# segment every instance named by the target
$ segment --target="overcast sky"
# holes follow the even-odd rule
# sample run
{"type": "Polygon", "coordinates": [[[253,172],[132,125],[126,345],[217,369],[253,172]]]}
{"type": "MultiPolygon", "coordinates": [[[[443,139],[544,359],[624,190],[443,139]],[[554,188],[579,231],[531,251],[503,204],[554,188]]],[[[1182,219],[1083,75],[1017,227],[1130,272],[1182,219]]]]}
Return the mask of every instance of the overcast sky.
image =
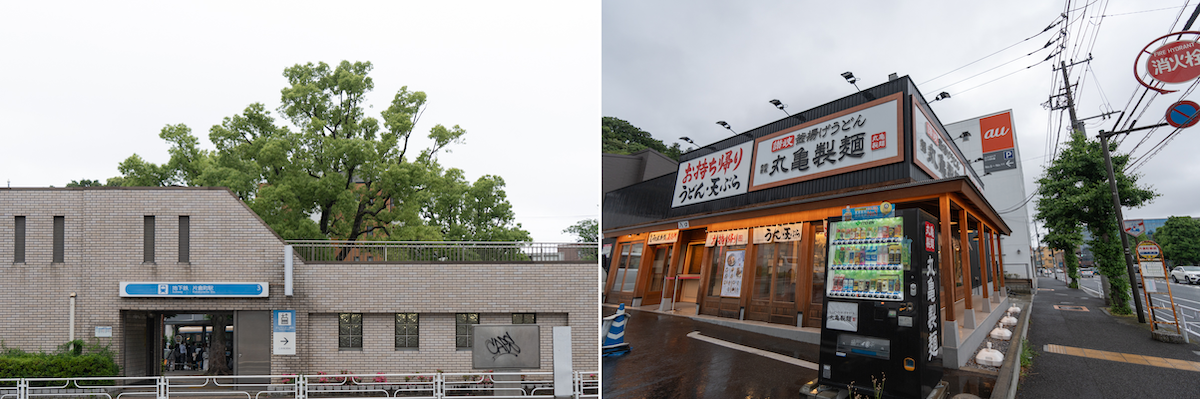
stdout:
{"type": "MultiPolygon", "coordinates": [[[[1092,60],[1069,68],[1080,119],[1132,108],[1143,93],[1132,72],[1136,57],[1153,39],[1181,29],[1197,4],[1162,0],[1070,2],[1059,1],[975,2],[927,1],[871,2],[869,6],[850,6],[841,2],[758,1],[751,2],[610,0],[603,2],[603,115],[624,119],[671,145],[686,135],[701,147],[732,135],[714,122],[726,120],[734,131],[743,132],[787,116],[767,102],[779,98],[790,112],[800,112],[853,93],[856,89],[839,75],[851,70],[862,89],[884,83],[890,73],[910,76],[928,101],[944,90],[953,97],[932,103],[933,112],[946,124],[1011,109],[1025,173],[1026,193],[1034,193],[1057,136],[1066,141],[1069,123],[1065,112],[1044,108],[1051,95],[1061,93],[1062,73],[1051,68],[1061,59],[1069,63],[1092,60]],[[1042,49],[1067,25],[1064,56],[1042,62],[1055,48],[1042,49]],[[1044,33],[1065,11],[1070,18],[1044,33]]],[[[1125,219],[1200,216],[1200,163],[1196,162],[1200,131],[1186,129],[1136,171],[1142,182],[1163,195],[1143,208],[1125,209],[1125,219]]],[[[1147,95],[1139,111],[1137,127],[1160,123],[1169,104],[1184,99],[1188,84],[1169,86],[1182,91],[1160,96],[1147,95]]],[[[1143,159],[1172,129],[1158,129],[1152,133],[1138,132],[1123,141],[1119,151],[1143,159]]],[[[1086,131],[1093,139],[1100,129],[1113,131],[1117,115],[1087,120],[1086,131]]],[[[992,204],[995,209],[1007,209],[1014,204],[992,204]]]]}
{"type": "Polygon", "coordinates": [[[208,129],[258,101],[274,112],[286,83],[281,72],[294,64],[322,61],[334,65],[343,60],[372,62],[375,90],[368,94],[368,115],[377,117],[401,86],[428,93],[428,103],[409,148],[426,149],[428,130],[437,123],[466,129],[466,144],[453,145],[438,157],[443,166],[463,169],[470,182],[487,173],[504,177],[517,220],[540,242],[568,242],[574,239],[560,231],[579,220],[599,217],[599,198],[600,6],[596,1],[503,1],[247,2],[235,1],[130,2],[126,1],[26,2],[0,2],[0,130],[0,180],[12,187],[62,187],[74,179],[104,180],[118,175],[117,164],[134,153],[157,165],[168,161],[167,144],[157,137],[164,125],[185,123],[209,150],[208,129]]]}

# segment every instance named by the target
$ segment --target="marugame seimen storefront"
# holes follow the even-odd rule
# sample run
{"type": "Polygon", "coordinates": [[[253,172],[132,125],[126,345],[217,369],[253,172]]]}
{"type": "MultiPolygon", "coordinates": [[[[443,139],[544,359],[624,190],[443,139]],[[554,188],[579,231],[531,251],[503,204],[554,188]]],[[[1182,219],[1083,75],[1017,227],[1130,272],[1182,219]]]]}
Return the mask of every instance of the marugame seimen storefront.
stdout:
{"type": "Polygon", "coordinates": [[[823,328],[827,298],[902,298],[906,288],[885,273],[866,279],[861,273],[908,268],[907,250],[911,240],[899,225],[837,230],[864,208],[896,215],[918,209],[937,221],[922,231],[928,238],[940,295],[941,333],[947,367],[961,366],[986,333],[982,330],[1001,316],[1000,306],[1006,307],[1003,267],[995,251],[1002,235],[1012,232],[982,194],[979,177],[908,77],[902,77],[683,154],[677,172],[605,193],[602,229],[607,244],[608,277],[603,289],[605,303],[688,312],[715,317],[766,322],[790,326],[823,328]]]}

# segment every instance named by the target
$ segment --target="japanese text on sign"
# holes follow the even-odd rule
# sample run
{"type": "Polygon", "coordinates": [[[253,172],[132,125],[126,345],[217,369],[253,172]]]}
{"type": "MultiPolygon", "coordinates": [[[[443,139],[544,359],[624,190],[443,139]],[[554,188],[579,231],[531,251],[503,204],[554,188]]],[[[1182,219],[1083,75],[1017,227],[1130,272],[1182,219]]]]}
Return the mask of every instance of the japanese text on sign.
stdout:
{"type": "Polygon", "coordinates": [[[945,136],[942,130],[935,126],[922,107],[914,101],[913,110],[914,146],[913,160],[918,166],[936,180],[963,176],[967,176],[977,187],[982,189],[983,185],[971,174],[966,170],[968,166],[965,161],[953,147],[953,142],[945,136]]]}
{"type": "Polygon", "coordinates": [[[753,190],[801,181],[831,174],[835,171],[856,167],[869,167],[874,162],[895,158],[899,162],[900,151],[898,127],[898,100],[889,100],[864,109],[849,112],[759,139],[755,147],[753,190]]]}
{"type": "Polygon", "coordinates": [[[798,241],[801,239],[802,223],[794,223],[785,225],[758,227],[754,229],[754,234],[753,242],[756,244],[765,244],[775,242],[785,242],[798,241]]]}
{"type": "Polygon", "coordinates": [[[671,207],[687,205],[742,194],[747,192],[752,143],[748,142],[680,164],[671,207]]]}

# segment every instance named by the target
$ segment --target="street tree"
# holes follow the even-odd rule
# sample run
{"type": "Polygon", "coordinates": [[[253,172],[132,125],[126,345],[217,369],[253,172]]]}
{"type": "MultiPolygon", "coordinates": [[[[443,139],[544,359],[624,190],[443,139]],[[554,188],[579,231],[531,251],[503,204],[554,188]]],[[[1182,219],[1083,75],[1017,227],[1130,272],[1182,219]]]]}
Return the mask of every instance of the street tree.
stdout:
{"type": "Polygon", "coordinates": [[[599,238],[598,219],[585,219],[579,221],[563,230],[563,233],[575,235],[575,242],[585,243],[599,242],[599,238]]]}
{"type": "Polygon", "coordinates": [[[322,63],[297,64],[283,71],[288,85],[281,91],[280,122],[261,102],[248,105],[241,114],[227,117],[208,131],[216,150],[202,150],[187,125],[164,126],[159,136],[170,144],[170,160],[162,165],[151,164],[135,154],[119,164],[120,182],[127,186],[227,186],[285,239],[394,240],[487,240],[491,239],[528,240],[528,234],[517,224],[503,191],[503,179],[488,175],[479,188],[465,182],[457,169],[444,169],[437,161],[437,154],[453,144],[463,143],[466,131],[459,126],[447,127],[438,123],[427,132],[432,145],[417,152],[409,143],[426,103],[426,93],[402,87],[395,92],[388,107],[376,117],[366,115],[365,96],[374,89],[370,62],[342,62],[335,66],[322,63]],[[490,208],[468,218],[444,216],[433,204],[457,195],[457,190],[476,195],[476,203],[490,208]],[[462,219],[469,229],[453,224],[462,219]],[[487,226],[469,225],[487,222],[487,226]]]}
{"type": "MultiPolygon", "coordinates": [[[[1106,298],[1115,314],[1129,314],[1130,286],[1119,234],[1124,234],[1117,223],[1101,147],[1099,141],[1089,141],[1081,131],[1073,131],[1066,147],[1047,169],[1044,176],[1038,180],[1041,197],[1038,201],[1036,218],[1044,222],[1050,232],[1047,241],[1053,248],[1065,250],[1068,257],[1073,257],[1081,227],[1087,227],[1092,237],[1088,242],[1093,252],[1098,269],[1107,279],[1106,298]]],[[[1130,156],[1113,153],[1112,159],[1121,205],[1125,207],[1140,207],[1159,195],[1154,190],[1137,186],[1138,176],[1122,173],[1130,156]]],[[[1078,278],[1073,259],[1065,260],[1073,280],[1078,278]]],[[[1116,143],[1110,143],[1110,151],[1116,151],[1116,143]]]]}
{"type": "Polygon", "coordinates": [[[1161,245],[1166,259],[1176,265],[1191,265],[1200,264],[1200,220],[1185,216],[1173,216],[1168,218],[1164,225],[1158,229],[1154,235],[1157,243],[1161,245]]]}
{"type": "Polygon", "coordinates": [[[674,160],[678,161],[679,157],[682,152],[678,143],[674,143],[668,147],[660,140],[655,139],[651,134],[621,119],[613,117],[602,117],[602,152],[613,154],[632,154],[648,148],[659,152],[674,160]]]}

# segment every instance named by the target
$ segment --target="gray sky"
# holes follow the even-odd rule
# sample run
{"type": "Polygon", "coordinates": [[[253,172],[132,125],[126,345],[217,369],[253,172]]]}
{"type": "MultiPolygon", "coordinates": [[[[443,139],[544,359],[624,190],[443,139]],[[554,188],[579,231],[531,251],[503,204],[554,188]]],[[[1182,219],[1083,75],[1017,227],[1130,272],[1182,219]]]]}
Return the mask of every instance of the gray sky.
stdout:
{"type": "MultiPolygon", "coordinates": [[[[845,2],[757,1],[753,2],[608,0],[603,3],[603,115],[624,119],[671,145],[687,135],[701,147],[732,135],[714,122],[724,119],[739,133],[786,116],[767,102],[779,98],[791,113],[803,111],[853,93],[856,89],[839,75],[851,70],[862,89],[885,82],[889,73],[910,76],[928,100],[945,90],[953,97],[932,103],[932,109],[944,124],[1011,109],[1025,173],[1027,193],[1033,193],[1058,136],[1066,140],[1070,121],[1065,112],[1044,108],[1051,95],[1061,93],[1062,73],[1051,68],[1059,59],[1082,61],[1092,55],[1093,61],[1070,68],[1080,119],[1132,108],[1142,91],[1132,71],[1137,55],[1155,38],[1181,29],[1197,4],[1177,1],[1059,1],[965,2],[933,1],[869,2],[870,6],[847,6],[845,2]],[[1070,9],[1064,56],[1042,62],[1055,49],[1041,49],[1064,25],[1042,32],[1070,9]]],[[[1200,166],[1194,154],[1200,143],[1200,127],[1184,131],[1138,169],[1142,182],[1163,195],[1143,208],[1125,209],[1126,219],[1200,215],[1200,166]]],[[[1189,84],[1168,86],[1180,92],[1146,97],[1136,126],[1160,123],[1170,103],[1182,100],[1189,84]]],[[[1120,145],[1120,151],[1141,159],[1172,130],[1168,128],[1134,133],[1120,145]]],[[[1086,132],[1093,139],[1100,129],[1113,130],[1116,116],[1087,120],[1086,132]]],[[[993,204],[999,210],[1012,204],[993,204]]]]}
{"type": "Polygon", "coordinates": [[[286,82],[281,73],[287,66],[310,62],[371,61],[375,90],[368,95],[368,114],[377,117],[401,86],[428,93],[428,107],[416,128],[409,148],[426,149],[425,135],[434,124],[459,125],[467,131],[465,144],[452,146],[438,157],[443,166],[463,169],[470,182],[487,173],[504,177],[517,220],[540,242],[573,241],[560,231],[579,220],[599,216],[599,149],[600,7],[597,1],[454,1],[298,2],[294,1],[72,2],[6,2],[0,3],[0,120],[0,142],[6,150],[0,161],[0,178],[13,187],[61,187],[76,179],[104,180],[118,175],[117,164],[134,153],[157,165],[168,161],[167,146],[157,135],[164,125],[185,123],[209,150],[208,129],[257,101],[274,111],[286,82]]]}

